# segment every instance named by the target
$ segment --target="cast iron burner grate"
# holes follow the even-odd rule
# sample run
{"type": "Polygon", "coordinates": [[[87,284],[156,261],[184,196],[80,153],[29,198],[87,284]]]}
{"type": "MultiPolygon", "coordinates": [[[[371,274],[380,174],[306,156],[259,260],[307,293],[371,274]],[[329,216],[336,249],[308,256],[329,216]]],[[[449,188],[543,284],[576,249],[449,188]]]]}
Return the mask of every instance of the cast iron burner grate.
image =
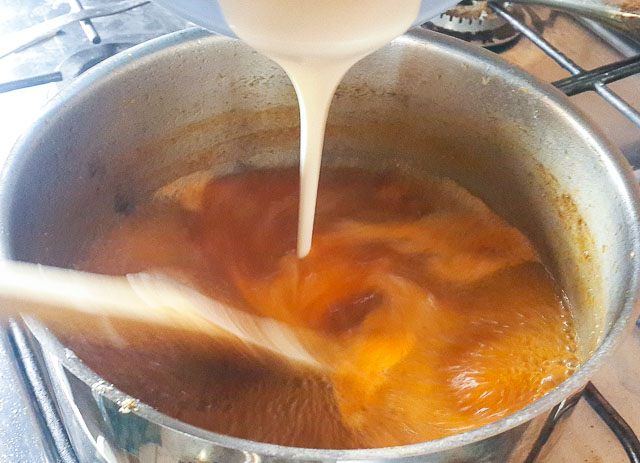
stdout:
{"type": "Polygon", "coordinates": [[[587,72],[579,66],[546,40],[537,32],[508,11],[504,6],[490,1],[488,7],[538,47],[573,76],[551,83],[569,96],[589,91],[594,91],[636,125],[640,128],[640,113],[607,86],[609,84],[632,75],[640,73],[640,54],[587,72]]]}

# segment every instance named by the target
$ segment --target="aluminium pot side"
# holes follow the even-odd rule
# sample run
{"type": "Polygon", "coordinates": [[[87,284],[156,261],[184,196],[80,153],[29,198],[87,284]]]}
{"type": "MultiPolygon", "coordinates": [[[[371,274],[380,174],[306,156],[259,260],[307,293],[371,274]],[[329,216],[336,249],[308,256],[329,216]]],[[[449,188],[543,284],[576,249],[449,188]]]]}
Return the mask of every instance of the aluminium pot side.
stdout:
{"type": "MultiPolygon", "coordinates": [[[[215,434],[170,418],[118,390],[90,370],[44,326],[31,318],[26,321],[68,434],[81,461],[134,462],[290,462],[378,461],[463,462],[524,461],[540,433],[542,425],[575,397],[633,324],[637,314],[638,260],[640,256],[637,188],[629,166],[617,150],[562,94],[488,52],[424,30],[413,31],[362,61],[350,71],[334,98],[327,128],[324,165],[357,165],[376,170],[399,169],[416,176],[437,175],[455,179],[530,238],[571,300],[585,362],[575,374],[544,397],[519,412],[477,429],[435,441],[399,447],[355,450],[327,450],[284,447],[215,434]]],[[[191,172],[209,168],[221,176],[237,170],[297,164],[299,122],[294,91],[282,70],[239,42],[193,29],[159,38],[115,56],[82,75],[55,98],[13,149],[0,180],[0,252],[2,257],[62,266],[69,266],[82,248],[114,224],[122,214],[148,199],[156,188],[191,172]]]]}

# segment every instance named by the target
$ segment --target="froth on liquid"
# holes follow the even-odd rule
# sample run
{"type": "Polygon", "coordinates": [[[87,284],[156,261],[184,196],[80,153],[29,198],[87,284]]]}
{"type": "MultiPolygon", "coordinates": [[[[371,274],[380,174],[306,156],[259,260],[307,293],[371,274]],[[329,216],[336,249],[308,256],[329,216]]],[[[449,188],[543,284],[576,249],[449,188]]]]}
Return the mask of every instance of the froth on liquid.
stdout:
{"type": "Polygon", "coordinates": [[[335,370],[325,377],[291,368],[270,357],[235,350],[202,337],[115,321],[77,322],[61,320],[62,338],[88,365],[124,391],[176,418],[220,433],[265,442],[313,448],[357,448],[402,445],[439,438],[487,424],[521,409],[557,386],[578,367],[575,332],[570,311],[563,306],[562,297],[528,240],[459,186],[444,180],[413,180],[394,174],[375,175],[359,170],[325,170],[320,185],[314,246],[306,259],[296,257],[297,173],[291,169],[244,173],[212,181],[205,175],[178,182],[158,191],[155,202],[139,208],[88,251],[78,267],[100,273],[121,274],[152,269],[187,276],[202,291],[233,306],[313,331],[324,342],[309,346],[334,361],[335,370]]]}
{"type": "Polygon", "coordinates": [[[325,127],[331,101],[339,83],[347,71],[358,61],[405,32],[416,19],[422,0],[315,0],[311,1],[289,0],[220,0],[220,4],[231,28],[243,41],[279,64],[289,76],[296,90],[300,108],[301,131],[300,174],[300,197],[297,252],[299,257],[307,256],[311,248],[314,218],[325,127]]]}
{"type": "Polygon", "coordinates": [[[284,445],[315,448],[357,448],[402,445],[440,438],[486,424],[519,410],[558,385],[579,365],[572,317],[529,241],[475,198],[451,182],[431,180],[420,183],[389,174],[379,176],[356,170],[325,171],[317,209],[316,200],[325,124],[331,100],[339,81],[354,63],[404,32],[416,18],[421,0],[219,0],[230,26],[241,39],[281,65],[291,78],[298,96],[301,116],[301,152],[299,177],[289,169],[248,173],[213,181],[181,182],[158,191],[156,202],[143,206],[90,248],[78,266],[85,270],[114,274],[163,269],[169,274],[185,276],[203,292],[236,307],[313,331],[322,342],[308,345],[317,356],[331,360],[335,367],[328,376],[296,370],[269,357],[248,354],[203,338],[114,320],[99,320],[91,324],[60,320],[61,337],[88,365],[124,391],[183,421],[228,435],[284,445]],[[314,247],[310,242],[316,219],[314,247]]]}

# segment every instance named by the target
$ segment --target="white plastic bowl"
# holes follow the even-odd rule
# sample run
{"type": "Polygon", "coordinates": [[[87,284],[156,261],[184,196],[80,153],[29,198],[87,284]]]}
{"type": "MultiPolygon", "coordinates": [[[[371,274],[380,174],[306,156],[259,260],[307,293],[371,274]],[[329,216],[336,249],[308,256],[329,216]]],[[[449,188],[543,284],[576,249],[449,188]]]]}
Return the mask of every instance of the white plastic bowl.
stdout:
{"type": "MultiPolygon", "coordinates": [[[[214,32],[231,37],[236,37],[228,25],[220,6],[217,0],[183,0],[179,1],[171,0],[155,0],[156,3],[178,15],[196,24],[214,32]]],[[[423,0],[420,11],[414,25],[419,25],[424,23],[455,5],[460,0],[423,0]]]]}

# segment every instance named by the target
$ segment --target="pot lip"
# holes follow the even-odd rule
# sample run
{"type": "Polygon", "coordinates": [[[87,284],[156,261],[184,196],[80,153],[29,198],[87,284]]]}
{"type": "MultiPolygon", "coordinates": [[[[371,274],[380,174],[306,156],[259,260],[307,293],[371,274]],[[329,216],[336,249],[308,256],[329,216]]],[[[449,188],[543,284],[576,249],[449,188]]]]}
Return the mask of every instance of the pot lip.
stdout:
{"type": "MultiPolygon", "coordinates": [[[[612,325],[608,334],[590,359],[573,375],[549,393],[516,413],[479,428],[433,441],[403,446],[350,450],[330,450],[289,447],[252,441],[211,432],[182,422],[161,413],[141,402],[135,414],[160,426],[201,439],[208,443],[244,452],[253,452],[258,455],[287,459],[323,460],[322,461],[405,458],[445,451],[483,440],[506,431],[526,422],[547,411],[584,387],[596,369],[620,342],[625,333],[630,329],[637,314],[636,298],[639,286],[640,266],[640,220],[638,191],[632,171],[622,154],[603,135],[562,93],[488,51],[475,48],[461,41],[419,28],[396,40],[400,42],[418,41],[429,47],[444,47],[452,53],[464,56],[466,60],[478,61],[490,66],[497,67],[529,87],[541,97],[552,103],[558,111],[567,114],[577,131],[590,139],[594,150],[600,152],[606,168],[615,178],[627,219],[632,225],[630,230],[629,251],[637,256],[632,263],[626,301],[619,317],[612,325]]],[[[168,48],[191,41],[208,40],[215,41],[233,40],[213,35],[200,28],[192,28],[163,36],[134,47],[109,59],[89,70],[69,85],[48,103],[38,119],[30,127],[12,149],[0,176],[0,204],[9,204],[16,175],[26,161],[20,153],[38,141],[40,132],[60,108],[72,103],[79,93],[85,91],[109,73],[117,72],[133,61],[143,59],[168,48]]],[[[39,322],[25,317],[28,327],[46,351],[60,360],[67,370],[94,389],[108,384],[79,359],[39,322]]],[[[9,220],[7,207],[0,209],[0,256],[5,258],[11,255],[6,236],[5,225],[9,220]]],[[[102,387],[99,392],[116,403],[134,398],[114,388],[102,387]]]]}

